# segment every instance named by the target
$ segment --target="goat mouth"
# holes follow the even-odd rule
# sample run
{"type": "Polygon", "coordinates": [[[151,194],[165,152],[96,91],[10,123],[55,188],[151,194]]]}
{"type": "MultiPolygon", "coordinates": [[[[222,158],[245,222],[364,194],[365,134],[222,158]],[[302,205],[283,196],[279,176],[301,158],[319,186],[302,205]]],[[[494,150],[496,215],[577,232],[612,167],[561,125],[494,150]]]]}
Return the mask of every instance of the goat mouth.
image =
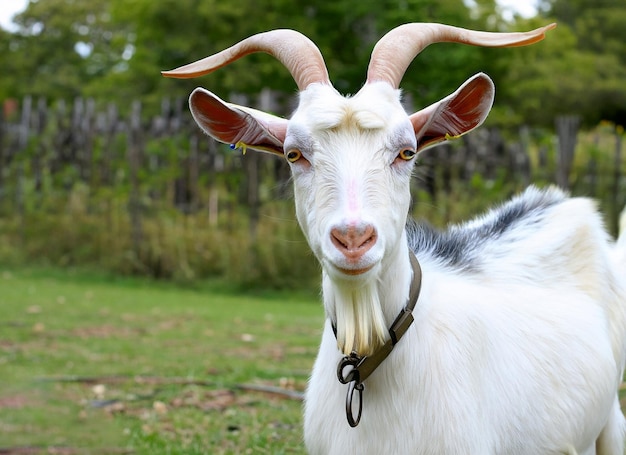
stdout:
{"type": "Polygon", "coordinates": [[[356,269],[348,269],[337,267],[338,270],[343,274],[351,276],[355,276],[364,274],[369,271],[374,267],[374,264],[364,268],[356,269]]]}

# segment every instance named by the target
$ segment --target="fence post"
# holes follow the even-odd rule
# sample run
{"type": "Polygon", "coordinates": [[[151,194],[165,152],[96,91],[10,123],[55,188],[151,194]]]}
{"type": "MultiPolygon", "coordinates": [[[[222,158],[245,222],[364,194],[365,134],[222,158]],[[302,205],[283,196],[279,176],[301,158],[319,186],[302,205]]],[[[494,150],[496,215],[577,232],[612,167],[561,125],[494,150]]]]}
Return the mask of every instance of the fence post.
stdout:
{"type": "Polygon", "coordinates": [[[130,179],[129,209],[132,249],[135,254],[135,259],[141,261],[142,228],[141,215],[141,205],[139,179],[139,172],[141,164],[141,157],[140,153],[141,141],[141,102],[137,100],[133,102],[127,137],[128,145],[129,179],[130,179]]]}
{"type": "MultiPolygon", "coordinates": [[[[208,172],[209,190],[208,213],[208,218],[209,226],[213,227],[217,227],[219,222],[219,193],[218,186],[216,182],[216,175],[223,171],[223,158],[217,154],[217,143],[210,138],[207,142],[208,149],[207,152],[209,156],[209,168],[208,172]]],[[[194,134],[197,136],[197,132],[194,134]]]]}
{"type": "Polygon", "coordinates": [[[200,197],[199,184],[200,178],[199,161],[199,140],[197,135],[191,135],[189,139],[188,173],[189,184],[189,200],[188,213],[195,213],[200,206],[200,197]]]}
{"type": "Polygon", "coordinates": [[[101,178],[104,185],[110,185],[113,183],[114,169],[114,145],[116,136],[118,132],[118,122],[119,124],[117,105],[112,102],[108,104],[106,115],[105,140],[103,148],[103,157],[101,170],[101,178]]]}
{"type": "MultiPolygon", "coordinates": [[[[69,159],[76,167],[78,179],[83,179],[84,160],[85,138],[84,131],[82,127],[83,121],[86,115],[85,112],[85,100],[79,96],[74,99],[71,121],[71,135],[72,141],[71,154],[69,159]]],[[[70,186],[76,182],[72,181],[70,186]]]]}
{"type": "Polygon", "coordinates": [[[47,104],[45,98],[39,98],[37,104],[37,111],[34,120],[33,128],[38,138],[38,142],[34,150],[32,161],[32,170],[35,181],[35,188],[38,198],[37,202],[40,203],[44,200],[43,191],[43,177],[45,165],[45,146],[42,139],[47,123],[47,104]]]}
{"type": "MultiPolygon", "coordinates": [[[[24,161],[20,159],[17,166],[16,197],[16,204],[20,222],[20,231],[21,243],[24,244],[26,239],[25,235],[26,225],[24,182],[25,175],[24,161]]],[[[23,152],[26,150],[30,133],[30,122],[32,111],[32,97],[26,96],[23,101],[22,108],[18,139],[18,151],[23,152]]]]}
{"type": "Polygon", "coordinates": [[[6,155],[5,150],[8,150],[8,147],[5,143],[5,139],[6,135],[5,133],[8,128],[8,124],[5,118],[5,106],[4,104],[0,110],[0,202],[2,201],[4,194],[4,184],[5,162],[6,161],[5,156],[6,155]]]}
{"type": "Polygon", "coordinates": [[[57,101],[54,115],[56,123],[55,128],[55,134],[49,156],[50,173],[55,174],[63,167],[64,155],[64,150],[69,148],[69,130],[71,130],[71,123],[68,122],[65,101],[62,99],[57,101]]]}
{"type": "Polygon", "coordinates": [[[85,105],[85,113],[81,123],[81,127],[83,139],[82,161],[83,165],[81,166],[80,175],[84,182],[92,185],[96,184],[93,178],[94,165],[93,160],[95,117],[95,100],[92,98],[87,98],[85,105]]]}
{"type": "Polygon", "coordinates": [[[565,190],[569,189],[569,177],[573,162],[577,138],[577,134],[580,122],[579,116],[558,116],[555,121],[558,140],[557,169],[556,181],[559,186],[565,190]]]}

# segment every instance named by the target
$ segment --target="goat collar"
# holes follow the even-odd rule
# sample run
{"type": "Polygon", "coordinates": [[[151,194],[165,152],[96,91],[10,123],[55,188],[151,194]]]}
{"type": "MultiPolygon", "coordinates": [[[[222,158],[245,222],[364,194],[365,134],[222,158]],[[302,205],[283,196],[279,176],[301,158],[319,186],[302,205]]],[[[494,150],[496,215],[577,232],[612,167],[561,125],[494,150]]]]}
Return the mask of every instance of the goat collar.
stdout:
{"type": "MultiPolygon", "coordinates": [[[[416,305],[420,293],[422,277],[421,267],[413,252],[409,254],[413,273],[413,277],[406,306],[400,312],[389,329],[390,339],[370,356],[360,356],[354,351],[349,356],[345,356],[338,362],[337,376],[340,383],[349,385],[346,399],[346,414],[348,422],[351,427],[356,427],[359,423],[362,414],[364,382],[389,355],[413,322],[414,320],[412,312],[416,305]],[[352,400],[356,389],[359,393],[359,406],[356,418],[354,418],[352,400]],[[346,367],[351,367],[346,373],[346,367]]],[[[333,330],[336,336],[336,327],[333,323],[333,330]]]]}

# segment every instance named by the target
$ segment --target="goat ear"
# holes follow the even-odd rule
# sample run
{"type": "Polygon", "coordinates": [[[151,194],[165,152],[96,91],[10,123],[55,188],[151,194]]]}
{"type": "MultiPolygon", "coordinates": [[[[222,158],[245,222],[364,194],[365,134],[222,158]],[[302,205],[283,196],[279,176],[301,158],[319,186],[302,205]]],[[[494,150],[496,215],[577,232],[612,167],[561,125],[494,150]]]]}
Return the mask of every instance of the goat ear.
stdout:
{"type": "Polygon", "coordinates": [[[286,133],[288,120],[254,109],[225,102],[212,93],[201,88],[196,88],[190,96],[189,103],[192,114],[196,122],[205,132],[218,141],[229,144],[239,144],[246,147],[283,156],[283,145],[286,133]]]}
{"type": "Polygon", "coordinates": [[[493,103],[495,92],[494,84],[488,76],[483,73],[479,73],[469,79],[458,89],[452,94],[438,102],[433,104],[410,116],[418,143],[418,152],[446,140],[457,138],[479,126],[486,118],[493,103]]]}

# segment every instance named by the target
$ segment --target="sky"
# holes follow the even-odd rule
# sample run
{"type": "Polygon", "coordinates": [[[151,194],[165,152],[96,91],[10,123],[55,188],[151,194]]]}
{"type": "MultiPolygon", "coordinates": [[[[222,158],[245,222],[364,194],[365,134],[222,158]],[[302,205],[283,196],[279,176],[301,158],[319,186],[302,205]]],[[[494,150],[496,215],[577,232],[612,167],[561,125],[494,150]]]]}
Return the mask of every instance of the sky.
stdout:
{"type": "MultiPolygon", "coordinates": [[[[517,12],[519,14],[523,17],[530,17],[534,16],[536,12],[536,8],[537,0],[497,0],[501,7],[502,7],[513,12],[517,12]]],[[[505,14],[504,17],[508,17],[505,14]]]]}
{"type": "Polygon", "coordinates": [[[26,7],[28,3],[28,0],[2,0],[0,3],[0,26],[4,29],[11,29],[11,20],[13,16],[17,13],[22,12],[26,7]]]}
{"type": "MultiPolygon", "coordinates": [[[[14,15],[24,10],[28,4],[28,0],[0,0],[0,27],[10,30],[12,29],[12,24],[11,20],[14,15]]],[[[507,10],[516,11],[521,15],[525,17],[529,17],[534,15],[535,11],[536,0],[498,0],[498,3],[507,10]]]]}

